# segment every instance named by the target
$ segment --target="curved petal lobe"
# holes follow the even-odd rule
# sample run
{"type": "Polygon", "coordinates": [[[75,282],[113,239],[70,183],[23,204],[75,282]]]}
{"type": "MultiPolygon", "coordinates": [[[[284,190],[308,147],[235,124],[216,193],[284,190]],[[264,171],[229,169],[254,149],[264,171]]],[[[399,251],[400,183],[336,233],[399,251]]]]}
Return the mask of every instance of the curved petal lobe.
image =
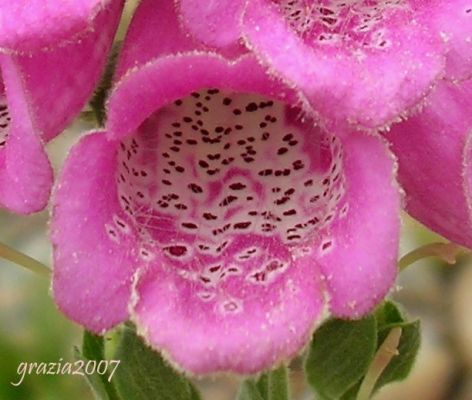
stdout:
{"type": "Polygon", "coordinates": [[[446,65],[446,74],[449,79],[454,80],[463,80],[472,78],[472,4],[470,0],[438,0],[430,5],[426,6],[425,18],[428,22],[433,24],[433,28],[441,35],[446,43],[448,49],[446,65]]]}
{"type": "Polygon", "coordinates": [[[319,22],[310,12],[303,21],[298,17],[292,21],[294,6],[301,1],[279,2],[290,4],[283,7],[268,0],[254,0],[249,2],[243,20],[243,32],[248,45],[260,58],[266,66],[305,94],[314,110],[320,114],[325,123],[347,125],[356,128],[374,129],[388,125],[416,105],[429,93],[431,86],[443,71],[443,43],[414,18],[414,10],[408,9],[380,10],[380,14],[371,14],[377,9],[373,6],[362,11],[370,23],[364,25],[359,21],[351,27],[357,16],[345,2],[338,17],[323,16],[319,22]],[[328,22],[340,27],[326,30],[318,28],[328,22]]]}
{"type": "Polygon", "coordinates": [[[107,105],[108,109],[108,118],[109,134],[111,138],[119,138],[132,133],[136,130],[140,123],[161,107],[204,87],[210,88],[214,87],[243,92],[254,92],[277,98],[282,98],[291,102],[294,98],[293,92],[276,81],[269,78],[258,64],[254,57],[247,55],[233,62],[213,53],[191,52],[159,58],[133,71],[122,78],[111,94],[107,105]]]}
{"type": "Polygon", "coordinates": [[[66,44],[52,48],[47,51],[38,51],[31,55],[21,55],[13,56],[23,78],[25,88],[29,94],[32,111],[38,127],[44,140],[47,141],[58,135],[79,112],[91,95],[100,77],[107,59],[119,20],[123,4],[122,0],[112,1],[106,8],[101,9],[90,23],[92,29],[84,34],[79,40],[72,40],[66,44]]]}
{"type": "Polygon", "coordinates": [[[472,177],[471,168],[471,150],[472,117],[470,111],[472,107],[472,80],[459,85],[443,82],[430,97],[427,104],[422,112],[395,126],[386,137],[392,144],[392,148],[399,160],[399,180],[406,192],[406,206],[409,213],[431,229],[456,242],[472,248],[471,197],[472,177]]]}
{"type": "Polygon", "coordinates": [[[214,47],[223,48],[236,44],[239,40],[241,35],[241,29],[240,25],[245,2],[242,0],[231,0],[199,2],[192,0],[178,0],[183,21],[191,33],[202,42],[214,47]]]}
{"type": "Polygon", "coordinates": [[[2,73],[7,104],[2,104],[1,115],[8,114],[8,118],[2,121],[5,129],[2,133],[2,145],[0,149],[0,204],[5,207],[15,212],[22,213],[31,213],[43,209],[48,201],[53,179],[52,169],[44,149],[43,144],[33,117],[29,99],[26,92],[22,78],[18,73],[18,68],[14,61],[7,56],[1,55],[0,60],[0,66],[2,73]]]}
{"type": "Polygon", "coordinates": [[[14,0],[0,3],[0,48],[7,52],[24,52],[35,51],[40,48],[53,45],[70,40],[73,36],[78,35],[84,31],[91,28],[92,22],[96,15],[109,4],[114,1],[119,3],[119,0],[80,0],[68,1],[34,0],[14,0]]]}
{"type": "Polygon", "coordinates": [[[290,271],[280,279],[268,286],[260,285],[258,288],[248,282],[240,282],[231,286],[217,303],[200,298],[194,286],[170,269],[164,266],[155,268],[140,276],[135,288],[135,300],[133,318],[138,325],[138,329],[152,346],[162,350],[172,362],[184,369],[196,374],[206,374],[221,371],[231,371],[239,373],[254,373],[295,355],[308,340],[316,320],[320,315],[323,305],[319,282],[311,259],[305,256],[289,267],[290,271]]]}
{"type": "Polygon", "coordinates": [[[321,246],[318,262],[324,277],[329,297],[329,308],[333,314],[340,317],[357,318],[373,309],[385,296],[393,285],[396,275],[400,225],[401,194],[395,179],[396,166],[394,158],[380,138],[357,134],[352,134],[343,141],[347,209],[342,210],[343,217],[334,221],[330,229],[331,240],[325,239],[321,246]]]}
{"type": "Polygon", "coordinates": [[[179,18],[172,0],[142,0],[134,15],[130,26],[128,29],[125,40],[120,53],[120,57],[115,74],[115,80],[119,80],[129,69],[141,66],[150,61],[158,57],[162,57],[190,51],[202,50],[203,46],[195,41],[188,33],[181,29],[179,18]]]}
{"type": "Polygon", "coordinates": [[[51,238],[54,248],[53,296],[58,306],[68,317],[95,332],[101,332],[127,319],[127,305],[129,300],[131,287],[131,278],[137,263],[134,256],[136,243],[119,203],[116,187],[116,145],[107,141],[104,132],[87,135],[73,149],[66,161],[53,200],[53,211],[51,227],[51,238]]]}

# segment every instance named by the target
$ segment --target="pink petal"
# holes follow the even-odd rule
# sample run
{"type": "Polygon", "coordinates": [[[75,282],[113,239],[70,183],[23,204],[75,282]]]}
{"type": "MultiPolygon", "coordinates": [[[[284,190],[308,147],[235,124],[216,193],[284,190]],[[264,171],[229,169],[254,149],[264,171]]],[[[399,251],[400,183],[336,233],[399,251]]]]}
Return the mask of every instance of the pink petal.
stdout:
{"type": "Polygon", "coordinates": [[[53,45],[70,40],[70,38],[92,28],[93,17],[115,0],[80,0],[68,1],[34,0],[16,0],[0,2],[0,49],[4,52],[22,52],[35,51],[39,48],[53,45]]]}
{"type": "Polygon", "coordinates": [[[400,191],[395,179],[395,160],[383,142],[375,137],[358,134],[352,134],[343,140],[344,152],[344,169],[346,184],[346,198],[347,210],[342,212],[344,216],[334,221],[329,230],[330,238],[325,238],[321,244],[319,261],[329,295],[329,306],[332,313],[340,317],[357,318],[373,309],[386,295],[392,286],[396,276],[400,223],[399,214],[401,206],[400,191]]]}
{"type": "Polygon", "coordinates": [[[246,55],[235,61],[230,61],[216,54],[210,53],[198,53],[190,52],[179,55],[166,56],[152,61],[124,76],[111,94],[108,103],[108,122],[110,138],[119,138],[132,133],[144,119],[148,117],[157,109],[187,95],[194,90],[198,90],[204,87],[218,87],[241,92],[256,92],[271,97],[295,101],[295,94],[275,80],[270,79],[251,55],[246,55]]]}
{"type": "Polygon", "coordinates": [[[127,70],[142,65],[158,57],[177,54],[183,52],[201,50],[203,45],[197,43],[189,34],[181,29],[180,22],[175,9],[176,8],[172,0],[142,0],[135,13],[123,44],[115,76],[117,80],[123,76],[127,70]]]}
{"type": "Polygon", "coordinates": [[[468,0],[437,0],[425,6],[424,18],[433,26],[444,39],[448,49],[446,67],[446,73],[448,78],[452,80],[462,80],[472,78],[472,3],[468,0]]]}
{"type": "Polygon", "coordinates": [[[53,296],[58,306],[68,317],[95,332],[101,332],[128,318],[127,305],[130,293],[131,277],[136,267],[135,252],[136,244],[133,233],[127,223],[127,217],[120,206],[116,189],[116,144],[106,141],[105,134],[100,132],[85,137],[75,146],[68,157],[60,177],[54,197],[51,230],[51,238],[54,248],[53,296]]]}
{"type": "MultiPolygon", "coordinates": [[[[8,107],[5,101],[0,101],[2,108],[1,114],[2,126],[8,126],[5,128],[1,128],[0,139],[3,144],[0,148],[0,205],[18,213],[29,213],[41,210],[47,203],[53,178],[50,164],[44,150],[42,141],[38,134],[31,115],[31,111],[22,79],[13,60],[7,56],[1,55],[0,60],[0,67],[3,74],[3,81],[8,99],[8,107]]],[[[0,91],[0,99],[5,99],[0,91]]]]}
{"type": "MultiPolygon", "coordinates": [[[[346,123],[355,128],[377,128],[389,124],[413,107],[427,95],[432,85],[443,71],[443,46],[441,41],[415,20],[414,9],[391,11],[380,10],[383,20],[377,26],[374,18],[367,19],[375,26],[371,31],[354,32],[354,29],[362,29],[361,22],[353,23],[348,14],[337,20],[341,31],[332,40],[331,30],[317,32],[323,24],[310,14],[303,21],[286,19],[278,7],[269,0],[253,0],[248,3],[243,22],[244,35],[248,45],[270,69],[304,92],[309,99],[314,110],[320,113],[325,121],[346,123]],[[325,35],[321,44],[319,35],[325,35]],[[347,29],[347,34],[341,29],[347,29]]],[[[359,7],[371,7],[373,12],[374,6],[365,6],[363,1],[359,7]]],[[[330,16],[317,17],[323,21],[330,16]]],[[[279,1],[284,4],[300,3],[279,1]]]]}
{"type": "Polygon", "coordinates": [[[238,42],[241,35],[241,29],[240,24],[245,2],[242,0],[231,0],[200,2],[193,0],[178,0],[183,21],[193,35],[201,41],[211,46],[222,48],[233,46],[238,42]]]}
{"type": "Polygon", "coordinates": [[[471,161],[472,157],[470,138],[472,130],[472,80],[459,85],[443,82],[430,97],[423,111],[400,124],[394,125],[392,130],[386,137],[392,144],[399,161],[399,180],[406,192],[406,205],[409,213],[430,228],[451,240],[472,248],[471,197],[472,179],[471,161]]]}
{"type": "MultiPolygon", "coordinates": [[[[255,373],[296,355],[309,340],[315,321],[319,317],[323,302],[319,283],[310,258],[305,257],[290,266],[290,271],[269,288],[262,285],[258,288],[252,287],[236,286],[224,293],[216,307],[213,301],[204,302],[196,296],[195,288],[169,269],[151,270],[140,277],[135,289],[136,303],[134,307],[134,319],[139,326],[139,330],[153,347],[159,349],[181,368],[196,374],[204,374],[220,371],[230,371],[238,373],[255,373]],[[239,299],[244,295],[244,303],[239,299]]],[[[202,291],[201,296],[207,295],[202,291]]]]}
{"type": "MultiPolygon", "coordinates": [[[[104,9],[100,7],[94,15],[94,20],[86,21],[91,30],[82,33],[80,37],[69,37],[69,41],[62,43],[50,43],[48,49],[34,48],[35,52],[21,53],[8,53],[3,55],[0,67],[0,97],[9,114],[11,121],[5,117],[0,137],[0,175],[1,179],[0,202],[3,206],[20,213],[28,213],[41,210],[46,206],[52,182],[51,168],[43,149],[43,144],[58,135],[79,112],[92,93],[103,69],[117,26],[123,4],[122,0],[114,1],[104,9]]],[[[27,6],[19,5],[19,12],[27,12],[27,6]]],[[[6,9],[0,6],[0,19],[2,10],[5,16],[6,9]]],[[[44,10],[49,10],[46,3],[44,10]]]]}
{"type": "Polygon", "coordinates": [[[112,1],[106,8],[100,7],[95,19],[87,22],[91,28],[90,32],[83,33],[79,40],[72,40],[69,44],[54,47],[47,51],[39,51],[33,54],[13,56],[23,77],[25,87],[29,94],[32,110],[39,132],[46,141],[50,140],[62,131],[80,111],[91,95],[103,71],[121,13],[123,1],[112,1]]]}

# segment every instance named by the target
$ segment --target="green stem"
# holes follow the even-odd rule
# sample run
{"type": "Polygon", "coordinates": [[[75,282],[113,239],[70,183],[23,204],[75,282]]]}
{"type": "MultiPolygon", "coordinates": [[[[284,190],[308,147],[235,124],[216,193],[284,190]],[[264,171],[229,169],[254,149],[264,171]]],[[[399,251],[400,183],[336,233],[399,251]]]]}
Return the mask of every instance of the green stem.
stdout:
{"type": "Polygon", "coordinates": [[[46,277],[50,277],[50,269],[39,261],[24,254],[0,242],[0,257],[24,268],[46,277]]]}
{"type": "Polygon", "coordinates": [[[356,400],[369,400],[372,396],[377,382],[382,373],[391,361],[398,353],[398,348],[402,332],[402,327],[395,327],[390,332],[378,350],[360,387],[356,400]]]}
{"type": "Polygon", "coordinates": [[[427,257],[431,257],[435,256],[440,258],[444,261],[449,264],[456,264],[456,259],[460,254],[468,252],[465,249],[458,245],[453,243],[431,243],[418,248],[412,251],[401,258],[398,263],[399,270],[402,271],[415,262],[427,257]]]}

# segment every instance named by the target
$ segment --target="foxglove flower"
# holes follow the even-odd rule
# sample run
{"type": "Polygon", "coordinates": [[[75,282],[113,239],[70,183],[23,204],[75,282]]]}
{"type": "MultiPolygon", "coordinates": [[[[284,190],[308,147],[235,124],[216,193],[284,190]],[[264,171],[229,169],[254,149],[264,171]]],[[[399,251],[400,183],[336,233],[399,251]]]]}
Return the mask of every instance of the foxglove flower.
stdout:
{"type": "Polygon", "coordinates": [[[393,126],[391,131],[386,136],[392,143],[392,148],[399,158],[399,180],[406,192],[406,206],[409,213],[430,228],[457,243],[472,248],[472,137],[472,79],[459,84],[445,81],[441,83],[428,99],[424,109],[404,122],[393,126]]]}
{"type": "Polygon", "coordinates": [[[327,126],[375,129],[389,126],[394,121],[409,114],[424,98],[438,80],[445,76],[449,79],[459,80],[471,75],[472,53],[470,42],[472,31],[472,3],[468,0],[348,0],[222,0],[209,2],[203,6],[196,0],[178,0],[183,23],[187,25],[195,37],[212,46],[223,48],[230,47],[241,38],[258,59],[290,84],[301,89],[327,126]]]}
{"type": "Polygon", "coordinates": [[[325,311],[346,318],[357,318],[370,311],[387,293],[395,279],[399,224],[400,195],[394,177],[395,161],[382,139],[358,133],[339,138],[319,129],[299,108],[299,96],[261,68],[252,53],[231,60],[195,42],[179,25],[172,0],[144,0],[136,12],[119,61],[115,85],[108,102],[108,118],[105,130],[88,134],[74,147],[64,165],[53,201],[52,236],[54,256],[53,294],[58,305],[67,316],[99,334],[130,318],[151,346],[163,352],[177,366],[196,374],[226,371],[254,373],[299,353],[325,311]]]}
{"type": "Polygon", "coordinates": [[[85,0],[69,2],[55,2],[40,0],[17,0],[1,2],[0,7],[0,205],[18,213],[29,213],[42,209],[47,203],[52,182],[52,170],[43,147],[44,143],[56,137],[80,110],[93,91],[105,62],[116,29],[123,4],[123,0],[85,0]]]}

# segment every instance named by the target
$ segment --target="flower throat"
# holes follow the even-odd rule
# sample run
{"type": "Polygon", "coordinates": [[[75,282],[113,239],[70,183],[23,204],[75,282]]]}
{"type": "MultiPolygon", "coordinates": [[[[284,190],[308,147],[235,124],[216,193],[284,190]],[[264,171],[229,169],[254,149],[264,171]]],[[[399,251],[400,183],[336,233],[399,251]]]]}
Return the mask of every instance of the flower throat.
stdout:
{"type": "Polygon", "coordinates": [[[321,134],[312,121],[299,118],[300,110],[287,107],[282,103],[251,94],[225,93],[215,89],[195,93],[159,110],[142,125],[136,135],[122,142],[119,155],[118,187],[121,204],[147,248],[156,246],[173,259],[186,258],[191,252],[215,258],[226,254],[243,260],[260,251],[251,244],[251,238],[289,248],[311,247],[336,214],[339,204],[344,192],[340,145],[334,138],[321,134]]]}

